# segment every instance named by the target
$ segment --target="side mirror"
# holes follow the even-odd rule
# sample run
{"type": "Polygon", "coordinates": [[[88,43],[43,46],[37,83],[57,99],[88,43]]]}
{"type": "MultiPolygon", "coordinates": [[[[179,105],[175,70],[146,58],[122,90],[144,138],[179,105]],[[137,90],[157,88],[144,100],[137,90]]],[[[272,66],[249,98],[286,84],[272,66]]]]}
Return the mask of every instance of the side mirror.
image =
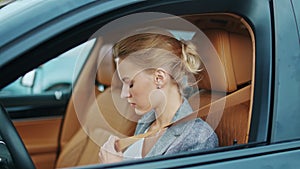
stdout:
{"type": "Polygon", "coordinates": [[[21,79],[21,85],[27,87],[31,87],[29,88],[33,87],[36,74],[36,69],[33,70],[25,74],[21,79]]]}

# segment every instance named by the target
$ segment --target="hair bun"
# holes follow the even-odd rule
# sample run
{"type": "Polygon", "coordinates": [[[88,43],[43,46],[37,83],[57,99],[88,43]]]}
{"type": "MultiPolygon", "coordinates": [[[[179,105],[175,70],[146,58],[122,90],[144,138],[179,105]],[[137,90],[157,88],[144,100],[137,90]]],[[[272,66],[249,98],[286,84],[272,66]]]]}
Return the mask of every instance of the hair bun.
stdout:
{"type": "Polygon", "coordinates": [[[188,72],[195,73],[197,73],[201,71],[202,69],[202,63],[200,57],[201,56],[197,53],[196,46],[190,41],[180,40],[182,44],[182,60],[188,72]]]}

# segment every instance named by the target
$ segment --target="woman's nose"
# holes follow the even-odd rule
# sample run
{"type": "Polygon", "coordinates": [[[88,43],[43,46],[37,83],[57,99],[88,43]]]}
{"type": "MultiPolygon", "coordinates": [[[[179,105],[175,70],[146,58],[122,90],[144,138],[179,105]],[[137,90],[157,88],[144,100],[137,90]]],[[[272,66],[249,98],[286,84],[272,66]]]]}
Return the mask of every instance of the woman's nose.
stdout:
{"type": "Polygon", "coordinates": [[[130,97],[129,88],[129,86],[125,84],[123,84],[122,87],[121,94],[121,98],[126,98],[130,97]]]}

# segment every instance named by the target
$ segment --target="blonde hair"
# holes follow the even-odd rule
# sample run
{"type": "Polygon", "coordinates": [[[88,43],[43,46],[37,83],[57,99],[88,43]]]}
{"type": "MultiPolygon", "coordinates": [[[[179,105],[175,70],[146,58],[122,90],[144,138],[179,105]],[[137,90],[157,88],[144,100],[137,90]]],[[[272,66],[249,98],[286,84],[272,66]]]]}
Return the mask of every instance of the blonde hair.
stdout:
{"type": "Polygon", "coordinates": [[[140,33],[128,37],[120,41],[114,45],[113,50],[113,57],[123,59],[130,55],[132,59],[133,58],[136,65],[142,68],[162,68],[166,70],[176,82],[178,84],[180,92],[182,95],[183,77],[188,73],[196,74],[202,70],[202,63],[199,55],[196,51],[195,46],[190,42],[186,42],[178,40],[171,36],[163,34],[155,33],[140,33]]]}

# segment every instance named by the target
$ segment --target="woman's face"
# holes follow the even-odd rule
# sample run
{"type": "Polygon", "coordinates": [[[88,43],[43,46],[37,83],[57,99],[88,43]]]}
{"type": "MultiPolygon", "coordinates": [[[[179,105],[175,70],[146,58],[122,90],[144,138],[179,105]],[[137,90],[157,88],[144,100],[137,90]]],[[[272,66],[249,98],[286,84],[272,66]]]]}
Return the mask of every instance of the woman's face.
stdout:
{"type": "Polygon", "coordinates": [[[151,74],[144,70],[139,68],[131,62],[126,60],[127,61],[122,61],[117,67],[118,74],[122,82],[122,85],[121,98],[126,98],[129,104],[134,108],[136,113],[139,115],[143,115],[153,109],[155,105],[152,105],[153,101],[151,101],[151,95],[152,91],[156,89],[156,87],[154,79],[154,74],[151,74]]]}

